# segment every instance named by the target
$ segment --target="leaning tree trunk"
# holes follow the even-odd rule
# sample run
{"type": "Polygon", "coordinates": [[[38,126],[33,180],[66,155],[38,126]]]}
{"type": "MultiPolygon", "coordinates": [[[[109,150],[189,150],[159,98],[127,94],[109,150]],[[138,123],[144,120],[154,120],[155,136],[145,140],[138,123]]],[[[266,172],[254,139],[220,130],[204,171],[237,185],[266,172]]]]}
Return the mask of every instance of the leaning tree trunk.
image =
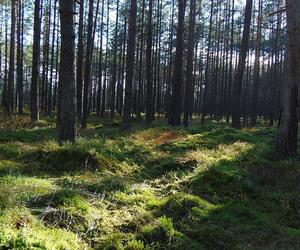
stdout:
{"type": "Polygon", "coordinates": [[[300,80],[300,14],[300,4],[299,0],[286,0],[287,21],[288,33],[287,51],[288,55],[287,62],[288,73],[288,77],[287,81],[284,81],[283,91],[282,108],[280,117],[280,121],[276,145],[276,149],[277,153],[285,157],[291,156],[295,156],[297,151],[297,134],[298,130],[297,107],[297,95],[298,87],[300,80]]]}
{"type": "Polygon", "coordinates": [[[60,65],[59,88],[60,88],[59,95],[60,93],[59,100],[60,98],[59,107],[59,139],[60,143],[67,141],[75,142],[76,136],[76,112],[75,73],[74,69],[75,51],[75,44],[74,40],[75,36],[74,31],[74,21],[73,17],[74,11],[74,0],[60,0],[60,9],[61,31],[61,44],[60,65]]]}
{"type": "Polygon", "coordinates": [[[245,67],[248,48],[251,22],[252,8],[253,4],[253,0],[247,0],[246,5],[243,36],[241,46],[241,51],[239,56],[239,60],[237,68],[237,71],[233,87],[233,91],[232,114],[232,127],[236,128],[237,129],[241,129],[241,124],[240,120],[241,114],[241,90],[243,79],[245,67]]]}
{"type": "Polygon", "coordinates": [[[126,77],[125,98],[123,112],[122,125],[123,129],[128,130],[131,128],[131,121],[132,99],[132,86],[134,70],[135,47],[136,29],[137,7],[137,1],[135,0],[131,0],[131,4],[129,16],[128,39],[127,46],[126,69],[126,77]]]}

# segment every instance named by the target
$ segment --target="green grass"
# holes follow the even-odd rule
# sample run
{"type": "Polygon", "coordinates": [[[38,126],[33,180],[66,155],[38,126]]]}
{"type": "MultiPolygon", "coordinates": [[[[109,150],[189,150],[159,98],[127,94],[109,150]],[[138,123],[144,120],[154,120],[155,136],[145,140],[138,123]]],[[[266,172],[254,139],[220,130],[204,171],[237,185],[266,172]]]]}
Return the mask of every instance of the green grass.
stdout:
{"type": "Polygon", "coordinates": [[[297,159],[280,160],[274,153],[275,128],[259,127],[237,131],[224,124],[211,121],[202,127],[196,119],[189,129],[165,127],[165,120],[157,120],[149,129],[135,121],[132,132],[120,131],[120,120],[108,121],[91,116],[87,130],[79,130],[78,143],[59,146],[56,139],[55,117],[43,117],[43,121],[33,125],[30,124],[28,114],[0,124],[0,249],[187,249],[300,249],[300,202],[299,193],[300,165],[297,159]]]}

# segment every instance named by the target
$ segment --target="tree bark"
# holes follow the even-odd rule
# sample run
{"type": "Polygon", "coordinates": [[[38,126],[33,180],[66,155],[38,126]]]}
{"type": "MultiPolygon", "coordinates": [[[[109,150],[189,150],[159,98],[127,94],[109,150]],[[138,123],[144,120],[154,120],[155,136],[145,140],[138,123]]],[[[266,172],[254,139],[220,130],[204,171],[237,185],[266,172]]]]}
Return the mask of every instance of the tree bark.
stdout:
{"type": "Polygon", "coordinates": [[[189,118],[192,112],[193,92],[192,87],[193,89],[194,78],[193,71],[194,63],[193,65],[194,56],[195,30],[195,16],[196,2],[195,0],[191,0],[190,3],[189,24],[188,46],[187,58],[187,62],[186,83],[185,93],[184,104],[184,119],[183,123],[185,127],[188,127],[189,123],[189,118]]]}
{"type": "Polygon", "coordinates": [[[74,142],[76,139],[76,112],[75,73],[74,69],[75,51],[75,46],[74,41],[75,37],[74,28],[74,0],[60,0],[60,9],[61,31],[61,44],[60,67],[59,85],[60,91],[60,95],[59,97],[60,101],[59,110],[60,108],[59,127],[59,139],[60,143],[68,141],[74,142]]]}
{"type": "Polygon", "coordinates": [[[258,8],[259,8],[258,12],[257,21],[257,29],[256,42],[255,55],[254,72],[253,91],[251,101],[251,126],[255,126],[257,119],[257,109],[258,97],[260,82],[260,60],[261,40],[261,36],[262,16],[262,1],[260,0],[258,8]]]}
{"type": "Polygon", "coordinates": [[[152,76],[152,18],[153,0],[149,0],[148,20],[147,27],[147,38],[146,59],[146,79],[147,83],[146,96],[146,124],[151,124],[152,122],[152,91],[153,87],[152,76]]]}
{"type": "Polygon", "coordinates": [[[77,96],[77,111],[78,119],[81,120],[82,116],[82,96],[83,76],[83,55],[84,51],[83,38],[83,34],[84,4],[84,0],[80,0],[79,3],[80,7],[79,8],[79,19],[78,36],[78,40],[77,61],[76,76],[77,96]]]}
{"type": "Polygon", "coordinates": [[[22,33],[23,19],[23,2],[24,1],[20,0],[18,2],[18,14],[17,35],[17,81],[16,86],[17,84],[18,104],[18,110],[19,114],[23,114],[24,110],[24,103],[23,105],[24,99],[23,76],[23,37],[22,33]]]}
{"type": "Polygon", "coordinates": [[[248,48],[251,22],[253,0],[247,0],[246,5],[245,13],[244,26],[241,48],[238,65],[233,87],[233,91],[232,114],[232,127],[237,129],[241,129],[241,120],[240,122],[241,114],[241,91],[244,73],[245,67],[248,48]]]}
{"type": "Polygon", "coordinates": [[[288,31],[287,54],[288,52],[287,63],[288,77],[286,81],[284,81],[283,92],[282,107],[278,132],[276,145],[276,149],[277,153],[284,157],[296,156],[297,150],[298,127],[297,108],[298,99],[297,95],[300,78],[300,15],[299,17],[300,9],[300,2],[297,0],[286,0],[287,24],[288,31]]]}
{"type": "Polygon", "coordinates": [[[81,124],[81,126],[84,130],[87,126],[87,121],[89,110],[88,111],[89,97],[89,91],[91,87],[91,63],[92,59],[93,33],[93,5],[94,1],[93,0],[89,0],[89,4],[88,25],[87,46],[86,53],[84,79],[83,101],[83,110],[81,124]]]}
{"type": "Polygon", "coordinates": [[[176,51],[175,60],[174,72],[173,81],[173,92],[171,98],[171,104],[170,113],[168,117],[169,123],[173,126],[178,126],[181,124],[182,102],[182,92],[183,72],[182,74],[183,66],[183,46],[184,24],[184,20],[186,5],[186,0],[179,0],[178,24],[177,31],[176,51]]]}
{"type": "Polygon", "coordinates": [[[32,61],[32,72],[31,93],[31,122],[35,122],[39,120],[39,113],[38,94],[38,87],[39,73],[40,51],[40,35],[41,31],[40,12],[40,0],[35,0],[34,17],[34,35],[32,61]]]}
{"type": "Polygon", "coordinates": [[[131,128],[131,121],[132,99],[132,85],[134,73],[134,66],[135,50],[136,40],[135,42],[136,34],[136,29],[137,7],[137,1],[135,0],[131,0],[131,3],[129,17],[128,38],[127,47],[126,70],[126,77],[125,98],[123,112],[122,124],[122,128],[125,130],[130,130],[131,128]]]}
{"type": "Polygon", "coordinates": [[[8,91],[7,95],[6,110],[6,111],[9,117],[13,114],[14,106],[14,84],[15,58],[15,40],[16,20],[16,0],[12,0],[11,3],[11,26],[10,45],[9,62],[8,83],[7,89],[8,91]]]}

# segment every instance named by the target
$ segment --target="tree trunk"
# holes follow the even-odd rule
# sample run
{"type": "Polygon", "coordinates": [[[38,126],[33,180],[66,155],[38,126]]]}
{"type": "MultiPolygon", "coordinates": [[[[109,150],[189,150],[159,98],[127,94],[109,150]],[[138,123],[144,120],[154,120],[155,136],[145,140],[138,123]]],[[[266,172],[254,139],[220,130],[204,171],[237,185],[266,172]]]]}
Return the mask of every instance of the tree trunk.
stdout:
{"type": "Polygon", "coordinates": [[[233,92],[232,115],[232,127],[237,129],[241,129],[241,123],[240,119],[241,115],[241,90],[243,79],[245,67],[248,48],[251,22],[252,8],[253,4],[253,0],[247,0],[246,5],[245,13],[244,26],[241,48],[237,70],[233,87],[233,92]]]}
{"type": "Polygon", "coordinates": [[[256,45],[255,54],[254,73],[253,90],[251,102],[251,126],[255,126],[257,119],[257,110],[258,96],[260,81],[260,60],[261,40],[261,36],[262,16],[262,1],[260,0],[258,8],[259,8],[257,19],[257,26],[256,45]]]}
{"type": "Polygon", "coordinates": [[[54,62],[55,54],[55,45],[56,31],[57,7],[57,3],[58,2],[54,1],[54,16],[52,33],[52,37],[51,52],[51,61],[50,76],[48,94],[48,98],[47,111],[48,115],[50,115],[52,111],[53,101],[52,103],[53,81],[54,62]]]}
{"type": "Polygon", "coordinates": [[[93,33],[93,5],[94,1],[93,0],[89,0],[89,4],[88,25],[87,46],[86,53],[84,78],[84,82],[83,103],[83,110],[81,124],[81,126],[84,130],[87,126],[87,121],[89,110],[88,112],[89,97],[89,93],[91,86],[91,63],[92,59],[93,33]]]}
{"type": "Polygon", "coordinates": [[[184,119],[183,123],[185,127],[188,127],[189,123],[189,118],[192,112],[193,92],[192,87],[193,89],[194,78],[193,71],[194,63],[193,65],[194,56],[195,30],[195,16],[196,2],[195,0],[191,0],[190,3],[189,24],[188,46],[187,58],[187,62],[186,83],[185,93],[184,104],[184,119]]]}
{"type": "Polygon", "coordinates": [[[7,95],[6,110],[8,115],[10,116],[13,114],[14,102],[14,84],[15,54],[15,39],[16,19],[16,0],[12,0],[11,3],[11,32],[10,45],[9,62],[8,83],[7,89],[8,91],[7,95]]]}
{"type": "Polygon", "coordinates": [[[202,112],[201,123],[203,126],[205,119],[205,117],[207,113],[207,102],[209,91],[208,91],[210,87],[209,85],[210,63],[210,58],[212,39],[211,40],[212,34],[212,25],[213,19],[212,21],[213,16],[214,4],[214,0],[211,0],[210,17],[209,26],[208,39],[208,43],[206,57],[205,77],[205,84],[203,96],[202,112]]]}
{"type": "Polygon", "coordinates": [[[32,72],[31,93],[31,122],[35,122],[39,120],[39,114],[38,95],[38,87],[39,73],[40,51],[40,35],[41,31],[40,12],[40,0],[35,0],[34,19],[34,34],[33,47],[32,72]]]}
{"type": "Polygon", "coordinates": [[[147,83],[146,96],[146,124],[151,124],[152,120],[152,91],[153,87],[152,76],[152,24],[152,18],[153,0],[149,0],[148,22],[147,27],[147,39],[146,60],[146,79],[147,83]]]}
{"type": "Polygon", "coordinates": [[[131,121],[132,99],[132,86],[134,71],[135,46],[136,30],[137,7],[137,1],[135,0],[131,0],[131,3],[129,17],[128,38],[127,47],[126,70],[126,77],[125,98],[123,111],[122,128],[125,130],[130,130],[131,126],[131,121]]]}
{"type": "Polygon", "coordinates": [[[59,86],[60,90],[60,94],[59,99],[60,99],[59,112],[60,116],[59,127],[59,139],[60,143],[67,141],[75,142],[76,138],[76,112],[75,73],[74,68],[75,50],[74,37],[75,39],[74,26],[74,20],[73,16],[74,10],[74,0],[60,0],[60,9],[61,31],[61,44],[60,67],[59,86]]]}
{"type": "Polygon", "coordinates": [[[283,92],[282,107],[276,145],[276,152],[284,157],[292,156],[296,156],[297,150],[298,125],[297,110],[297,97],[298,87],[300,80],[300,18],[299,14],[300,12],[300,2],[297,0],[286,0],[287,21],[288,35],[287,49],[288,57],[287,56],[288,79],[284,81],[283,92]]]}
{"type": "Polygon", "coordinates": [[[173,126],[178,126],[181,124],[182,102],[182,92],[183,72],[182,74],[183,66],[183,46],[184,24],[184,20],[186,5],[186,0],[179,0],[178,24],[177,31],[176,51],[175,60],[174,72],[173,81],[173,91],[171,99],[171,103],[170,112],[169,117],[168,115],[169,123],[173,126]]]}
{"type": "Polygon", "coordinates": [[[78,39],[77,61],[76,76],[77,96],[77,111],[78,119],[81,120],[82,116],[82,96],[83,76],[83,55],[84,51],[83,38],[83,34],[84,4],[84,0],[80,0],[79,2],[80,6],[79,15],[78,39]]]}
{"type": "Polygon", "coordinates": [[[116,20],[115,29],[114,45],[113,64],[112,72],[111,91],[111,100],[110,107],[111,111],[110,114],[110,118],[113,119],[115,114],[115,99],[117,75],[117,61],[118,43],[118,35],[119,17],[119,0],[117,0],[116,20]]]}
{"type": "Polygon", "coordinates": [[[23,114],[23,107],[24,109],[23,98],[24,93],[23,84],[23,41],[22,36],[23,38],[22,32],[23,12],[23,2],[24,1],[20,0],[18,2],[18,15],[17,34],[17,84],[18,104],[18,108],[19,114],[23,114]]]}

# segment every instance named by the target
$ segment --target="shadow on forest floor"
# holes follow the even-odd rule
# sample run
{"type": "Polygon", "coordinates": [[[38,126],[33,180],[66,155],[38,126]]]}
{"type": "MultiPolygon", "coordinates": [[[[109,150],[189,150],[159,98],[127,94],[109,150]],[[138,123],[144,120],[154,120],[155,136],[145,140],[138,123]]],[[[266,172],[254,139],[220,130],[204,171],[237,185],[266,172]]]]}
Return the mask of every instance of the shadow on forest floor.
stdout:
{"type": "Polygon", "coordinates": [[[164,127],[162,120],[156,122],[153,127],[146,128],[135,122],[132,132],[122,132],[119,128],[119,121],[102,121],[92,118],[89,129],[84,131],[79,131],[80,137],[76,144],[66,144],[61,147],[56,141],[56,131],[51,124],[53,120],[47,120],[48,126],[14,130],[0,129],[0,207],[3,211],[0,215],[0,232],[5,228],[9,228],[3,235],[0,233],[0,247],[8,247],[17,241],[21,241],[29,247],[38,244],[45,249],[54,243],[56,248],[75,249],[83,249],[86,245],[96,249],[141,249],[145,248],[160,249],[298,249],[300,245],[300,215],[298,209],[300,205],[298,184],[300,180],[299,162],[295,160],[279,160],[273,153],[273,144],[276,132],[274,128],[259,127],[240,131],[235,130],[222,123],[209,122],[203,126],[199,126],[196,120],[189,129],[164,127]],[[28,230],[21,235],[19,232],[25,225],[28,230]]]}

